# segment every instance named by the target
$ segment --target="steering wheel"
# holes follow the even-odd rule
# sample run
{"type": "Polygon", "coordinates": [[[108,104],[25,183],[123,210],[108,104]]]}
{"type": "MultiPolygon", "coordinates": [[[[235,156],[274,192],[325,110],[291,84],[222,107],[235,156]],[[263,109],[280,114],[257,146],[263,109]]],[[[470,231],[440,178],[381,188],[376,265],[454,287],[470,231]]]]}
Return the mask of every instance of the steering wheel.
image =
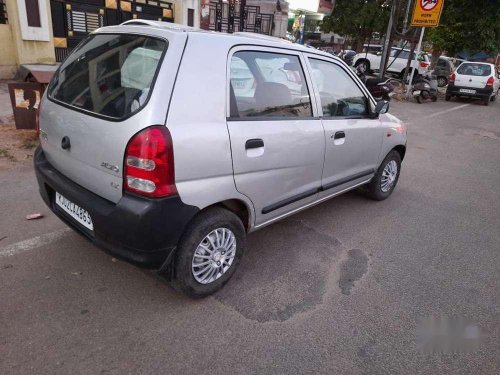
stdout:
{"type": "Polygon", "coordinates": [[[347,101],[343,100],[338,100],[337,105],[337,115],[340,116],[348,116],[350,115],[350,111],[349,104],[347,101]]]}
{"type": "Polygon", "coordinates": [[[335,116],[337,113],[338,104],[336,99],[329,93],[328,92],[320,91],[320,98],[323,110],[324,113],[325,111],[325,107],[329,114],[331,116],[335,116]]]}

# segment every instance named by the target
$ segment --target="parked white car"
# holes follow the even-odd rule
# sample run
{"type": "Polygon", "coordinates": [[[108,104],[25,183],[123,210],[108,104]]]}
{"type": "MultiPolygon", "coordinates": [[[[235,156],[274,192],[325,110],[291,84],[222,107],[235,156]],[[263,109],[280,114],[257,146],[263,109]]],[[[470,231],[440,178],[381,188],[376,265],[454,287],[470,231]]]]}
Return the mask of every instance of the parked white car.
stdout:
{"type": "Polygon", "coordinates": [[[450,77],[446,93],[445,100],[448,101],[454,96],[459,97],[469,97],[481,99],[485,105],[489,105],[490,101],[495,101],[497,96],[500,95],[500,75],[496,70],[494,65],[489,63],[473,62],[463,62],[458,68],[450,77]]]}
{"type": "MultiPolygon", "coordinates": [[[[411,50],[398,48],[391,48],[387,71],[391,73],[403,76],[411,50]]],[[[367,52],[369,53],[362,53],[358,54],[354,57],[353,64],[363,72],[379,71],[382,58],[382,52],[373,53],[367,52]]],[[[413,69],[417,69],[418,73],[421,74],[425,73],[428,69],[430,65],[430,60],[427,54],[421,54],[417,60],[416,53],[413,53],[413,60],[411,66],[413,69]]]]}

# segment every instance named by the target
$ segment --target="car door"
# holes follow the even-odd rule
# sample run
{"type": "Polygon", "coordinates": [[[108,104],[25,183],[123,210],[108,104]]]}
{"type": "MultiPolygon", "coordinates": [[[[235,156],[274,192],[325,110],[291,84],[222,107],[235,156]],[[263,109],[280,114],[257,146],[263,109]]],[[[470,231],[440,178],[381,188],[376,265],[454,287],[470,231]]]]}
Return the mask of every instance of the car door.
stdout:
{"type": "Polygon", "coordinates": [[[379,162],[383,135],[383,130],[378,119],[370,118],[370,114],[376,104],[361,83],[343,64],[321,57],[309,55],[308,60],[315,92],[320,101],[321,107],[322,122],[325,129],[325,162],[322,180],[322,191],[319,198],[325,197],[367,181],[373,176],[379,162]]]}
{"type": "Polygon", "coordinates": [[[238,191],[245,195],[253,202],[257,226],[276,219],[316,200],[321,183],[325,146],[324,130],[321,121],[317,116],[317,110],[311,98],[308,79],[303,68],[305,61],[300,52],[262,47],[240,46],[230,52],[228,63],[228,113],[227,124],[230,137],[235,184],[238,191]]]}
{"type": "Polygon", "coordinates": [[[407,60],[409,56],[409,52],[399,49],[391,49],[390,58],[389,56],[388,62],[388,66],[387,70],[390,72],[396,73],[400,73],[402,70],[406,68],[407,60]]]}

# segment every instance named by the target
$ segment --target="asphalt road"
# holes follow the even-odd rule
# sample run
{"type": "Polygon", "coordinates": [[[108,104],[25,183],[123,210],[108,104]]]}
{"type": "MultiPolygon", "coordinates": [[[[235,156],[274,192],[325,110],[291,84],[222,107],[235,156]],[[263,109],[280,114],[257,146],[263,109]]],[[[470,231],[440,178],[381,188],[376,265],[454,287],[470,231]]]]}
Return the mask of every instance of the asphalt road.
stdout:
{"type": "MultiPolygon", "coordinates": [[[[409,146],[398,187],[388,201],[374,202],[353,191],[248,236],[247,252],[236,275],[219,294],[196,302],[176,293],[156,275],[111,258],[68,229],[45,208],[37,193],[33,172],[28,168],[0,174],[0,239],[0,267],[0,374],[152,374],[259,373],[300,374],[304,373],[357,374],[500,374],[500,102],[487,107],[474,103],[441,101],[423,104],[393,102],[391,112],[409,123],[409,146]],[[433,351],[419,345],[419,328],[430,316],[465,320],[479,336],[476,347],[453,353],[438,345],[433,351]],[[48,216],[38,221],[25,221],[24,215],[39,210],[48,216]]],[[[457,342],[456,336],[442,335],[441,339],[457,342]]],[[[448,326],[448,332],[460,332],[457,326],[448,326]]]]}

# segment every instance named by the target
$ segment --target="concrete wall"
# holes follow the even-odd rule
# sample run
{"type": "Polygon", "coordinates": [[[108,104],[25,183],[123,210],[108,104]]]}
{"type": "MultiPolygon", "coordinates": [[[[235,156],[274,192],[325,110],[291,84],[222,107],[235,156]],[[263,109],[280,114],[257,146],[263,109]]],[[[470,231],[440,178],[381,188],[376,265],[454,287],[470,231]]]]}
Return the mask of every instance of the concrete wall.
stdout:
{"type": "Polygon", "coordinates": [[[1,43],[0,64],[0,79],[8,79],[14,77],[17,70],[17,55],[15,45],[12,37],[11,26],[8,24],[0,24],[0,39],[1,43]]]}
{"type": "Polygon", "coordinates": [[[277,1],[273,0],[247,0],[247,5],[256,6],[260,6],[260,13],[267,14],[274,14],[274,29],[272,35],[277,37],[284,38],[286,34],[288,23],[288,19],[289,5],[287,1],[281,1],[281,13],[276,10],[277,1]]]}
{"type": "Polygon", "coordinates": [[[175,0],[174,7],[174,14],[175,12],[174,21],[176,23],[186,25],[188,24],[188,9],[194,9],[194,27],[199,28],[200,26],[200,9],[199,5],[200,1],[198,0],[175,0]]]}
{"type": "Polygon", "coordinates": [[[52,29],[50,10],[50,4],[48,0],[40,0],[39,5],[45,7],[47,18],[46,16],[45,25],[48,29],[49,41],[31,40],[25,40],[22,35],[18,0],[7,0],[6,5],[9,23],[8,25],[0,25],[0,38],[2,50],[0,56],[0,79],[7,79],[13,78],[19,65],[24,64],[55,64],[55,53],[53,44],[52,29]]]}

